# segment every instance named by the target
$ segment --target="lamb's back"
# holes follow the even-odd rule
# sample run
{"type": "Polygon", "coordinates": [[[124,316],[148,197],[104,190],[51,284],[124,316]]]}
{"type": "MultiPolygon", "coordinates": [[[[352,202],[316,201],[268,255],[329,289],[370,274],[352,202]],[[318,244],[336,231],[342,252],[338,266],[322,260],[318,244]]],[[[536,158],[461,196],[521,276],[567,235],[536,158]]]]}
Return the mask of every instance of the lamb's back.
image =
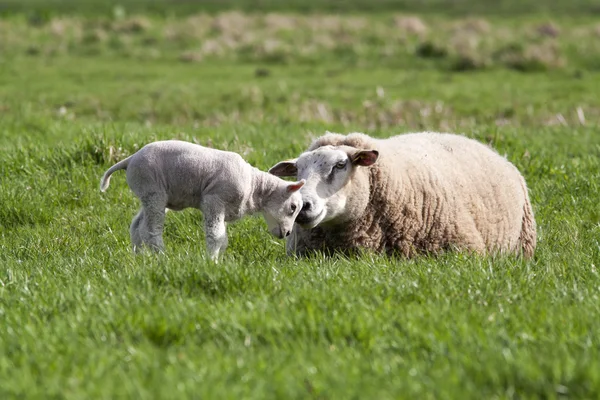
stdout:
{"type": "Polygon", "coordinates": [[[167,193],[171,206],[175,209],[190,207],[198,207],[202,197],[211,194],[222,195],[226,201],[234,201],[246,191],[250,181],[252,167],[237,153],[213,149],[187,142],[174,140],[152,142],[145,146],[133,156],[127,170],[128,183],[137,195],[142,195],[145,190],[163,190],[167,193]]]}

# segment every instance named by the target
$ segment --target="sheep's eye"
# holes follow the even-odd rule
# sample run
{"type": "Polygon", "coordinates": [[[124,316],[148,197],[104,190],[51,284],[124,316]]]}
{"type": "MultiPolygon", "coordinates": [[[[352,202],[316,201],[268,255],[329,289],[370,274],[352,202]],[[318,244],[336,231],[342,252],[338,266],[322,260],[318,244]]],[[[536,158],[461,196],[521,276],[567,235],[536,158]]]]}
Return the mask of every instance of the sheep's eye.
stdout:
{"type": "Polygon", "coordinates": [[[294,203],[293,205],[292,203],[291,208],[292,213],[294,213],[296,211],[297,207],[294,203]]]}
{"type": "Polygon", "coordinates": [[[341,161],[337,163],[335,167],[338,169],[343,169],[346,165],[346,161],[344,160],[345,161],[341,161]]]}

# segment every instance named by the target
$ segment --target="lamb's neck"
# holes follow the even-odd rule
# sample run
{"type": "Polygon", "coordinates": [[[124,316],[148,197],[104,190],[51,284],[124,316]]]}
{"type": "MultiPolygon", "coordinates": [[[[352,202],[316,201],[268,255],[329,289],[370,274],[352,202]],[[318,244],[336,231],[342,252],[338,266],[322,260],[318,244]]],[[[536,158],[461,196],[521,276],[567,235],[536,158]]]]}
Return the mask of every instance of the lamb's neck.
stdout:
{"type": "Polygon", "coordinates": [[[277,188],[279,184],[279,178],[267,173],[254,168],[251,181],[251,192],[246,201],[245,208],[247,214],[250,214],[262,211],[266,202],[277,188]]]}

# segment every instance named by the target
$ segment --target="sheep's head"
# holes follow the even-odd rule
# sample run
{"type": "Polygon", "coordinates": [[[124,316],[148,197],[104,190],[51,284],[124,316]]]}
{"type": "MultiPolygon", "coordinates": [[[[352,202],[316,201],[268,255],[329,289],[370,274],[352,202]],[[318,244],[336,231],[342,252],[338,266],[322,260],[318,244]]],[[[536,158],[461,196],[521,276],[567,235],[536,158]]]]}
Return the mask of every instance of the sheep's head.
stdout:
{"type": "Polygon", "coordinates": [[[287,237],[291,233],[295,220],[303,205],[302,196],[299,191],[305,183],[303,179],[294,183],[282,181],[277,188],[266,200],[263,211],[263,214],[268,226],[270,233],[274,236],[281,238],[287,237]]]}
{"type": "MultiPolygon", "coordinates": [[[[301,191],[303,203],[302,208],[295,221],[304,228],[309,229],[323,223],[334,222],[339,219],[345,217],[356,208],[351,203],[358,201],[353,195],[353,190],[361,190],[360,185],[368,185],[368,179],[353,183],[358,168],[371,166],[377,161],[379,154],[377,150],[364,150],[346,146],[324,146],[311,151],[305,152],[296,159],[279,162],[268,171],[277,176],[296,176],[307,181],[301,191]]],[[[368,194],[368,186],[363,188],[368,194]]],[[[358,196],[363,199],[368,198],[368,196],[358,196]]]]}

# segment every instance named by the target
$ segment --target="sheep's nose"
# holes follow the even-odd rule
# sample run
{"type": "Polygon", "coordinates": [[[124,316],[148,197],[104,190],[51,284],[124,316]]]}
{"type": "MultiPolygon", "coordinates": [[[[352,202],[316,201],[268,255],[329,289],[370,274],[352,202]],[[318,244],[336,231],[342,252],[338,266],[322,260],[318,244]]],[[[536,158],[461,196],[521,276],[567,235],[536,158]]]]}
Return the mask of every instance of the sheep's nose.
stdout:
{"type": "Polygon", "coordinates": [[[291,231],[286,231],[285,233],[285,237],[288,237],[291,233],[291,231]]]}
{"type": "Polygon", "coordinates": [[[306,212],[311,210],[312,206],[312,203],[309,201],[305,201],[301,210],[302,212],[306,212]]]}

